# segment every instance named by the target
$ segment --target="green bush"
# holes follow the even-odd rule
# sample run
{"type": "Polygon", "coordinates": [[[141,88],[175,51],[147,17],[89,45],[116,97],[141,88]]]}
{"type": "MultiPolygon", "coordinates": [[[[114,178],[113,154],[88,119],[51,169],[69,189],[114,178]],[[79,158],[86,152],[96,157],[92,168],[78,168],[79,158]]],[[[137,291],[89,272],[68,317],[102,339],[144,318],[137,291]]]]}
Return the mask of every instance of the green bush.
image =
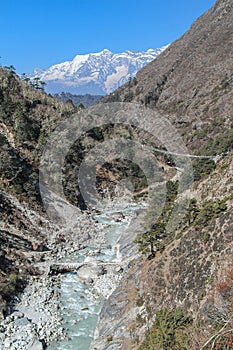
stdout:
{"type": "Polygon", "coordinates": [[[4,136],[6,135],[0,134],[0,147],[4,146],[5,144],[8,145],[9,145],[7,138],[4,136]]]}
{"type": "MultiPolygon", "coordinates": [[[[197,152],[197,155],[213,157],[219,155],[224,156],[233,149],[233,123],[230,128],[223,131],[223,133],[214,138],[209,138],[208,142],[205,145],[201,150],[197,152]]],[[[194,161],[193,165],[194,173],[194,181],[198,181],[205,176],[210,174],[215,168],[215,163],[213,159],[209,158],[201,158],[194,161]]]]}
{"type": "Polygon", "coordinates": [[[190,342],[187,330],[192,322],[192,318],[188,316],[185,316],[182,309],[178,307],[178,308],[171,310],[163,309],[156,313],[155,321],[153,325],[146,335],[146,338],[139,348],[139,350],[188,350],[190,347],[190,342]]]}
{"type": "Polygon", "coordinates": [[[200,158],[195,161],[193,165],[193,169],[194,181],[198,181],[203,178],[203,177],[208,175],[216,168],[214,160],[210,159],[200,158]]]}
{"type": "Polygon", "coordinates": [[[0,287],[0,292],[3,298],[7,301],[11,301],[14,296],[25,287],[25,281],[26,283],[24,276],[20,276],[14,273],[10,273],[8,277],[8,281],[6,282],[1,286],[0,287]]]}
{"type": "Polygon", "coordinates": [[[199,211],[194,221],[194,226],[199,229],[201,229],[205,227],[211,219],[217,218],[217,217],[221,216],[224,211],[226,211],[227,207],[226,200],[224,199],[222,200],[217,201],[219,202],[209,201],[205,202],[202,207],[199,211]]]}
{"type": "Polygon", "coordinates": [[[38,138],[39,138],[40,132],[41,127],[39,122],[32,118],[32,117],[25,114],[20,110],[19,110],[16,117],[15,126],[16,138],[19,142],[23,142],[32,141],[37,142],[38,138]]]}
{"type": "Polygon", "coordinates": [[[211,137],[207,143],[204,149],[204,154],[208,156],[224,155],[229,151],[233,149],[233,123],[230,128],[231,129],[225,130],[223,134],[218,136],[213,139],[211,137]]]}
{"type": "MultiPolygon", "coordinates": [[[[135,241],[139,246],[139,251],[145,254],[151,253],[150,257],[153,257],[155,255],[155,251],[162,251],[170,237],[166,231],[166,227],[170,218],[170,214],[174,206],[175,200],[177,196],[178,186],[178,181],[175,182],[169,181],[166,184],[167,190],[165,203],[163,207],[162,212],[160,216],[157,221],[153,222],[154,218],[153,212],[149,211],[146,218],[145,231],[138,234],[135,241]]],[[[153,203],[155,208],[159,206],[163,203],[163,186],[160,193],[158,187],[155,200],[156,202],[153,203]]]]}
{"type": "Polygon", "coordinates": [[[10,284],[13,284],[11,285],[16,286],[17,282],[17,275],[13,273],[12,272],[9,276],[9,280],[10,284]]]}

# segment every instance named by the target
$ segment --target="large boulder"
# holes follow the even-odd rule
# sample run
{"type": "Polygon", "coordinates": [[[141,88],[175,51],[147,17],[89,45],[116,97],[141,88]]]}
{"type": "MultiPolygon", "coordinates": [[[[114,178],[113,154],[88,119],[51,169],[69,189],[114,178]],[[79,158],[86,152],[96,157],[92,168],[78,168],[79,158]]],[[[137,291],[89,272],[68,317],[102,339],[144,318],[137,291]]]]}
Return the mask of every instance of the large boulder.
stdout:
{"type": "Polygon", "coordinates": [[[91,279],[95,279],[95,278],[105,274],[107,273],[107,271],[105,267],[101,265],[99,265],[96,263],[98,262],[94,263],[85,264],[78,269],[77,274],[80,279],[86,281],[91,278],[91,279]]]}
{"type": "Polygon", "coordinates": [[[29,344],[27,348],[27,350],[43,350],[44,348],[42,343],[36,338],[34,338],[29,344]]]}

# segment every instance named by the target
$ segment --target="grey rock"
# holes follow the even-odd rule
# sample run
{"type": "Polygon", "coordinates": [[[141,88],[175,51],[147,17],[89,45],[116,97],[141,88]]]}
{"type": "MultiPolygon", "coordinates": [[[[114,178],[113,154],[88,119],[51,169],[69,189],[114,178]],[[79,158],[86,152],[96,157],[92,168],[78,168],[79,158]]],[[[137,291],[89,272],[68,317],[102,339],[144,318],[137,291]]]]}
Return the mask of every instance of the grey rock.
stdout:
{"type": "Polygon", "coordinates": [[[88,284],[91,284],[95,281],[90,277],[88,277],[85,282],[88,284]]]}
{"type": "Polygon", "coordinates": [[[23,318],[18,319],[14,321],[14,326],[19,327],[29,325],[31,323],[27,317],[23,317],[23,318]]]}
{"type": "Polygon", "coordinates": [[[109,215],[110,219],[112,219],[117,222],[121,222],[124,218],[124,217],[123,213],[119,212],[114,212],[116,213],[112,213],[109,215]]]}
{"type": "Polygon", "coordinates": [[[10,323],[12,321],[12,317],[11,316],[7,316],[5,320],[5,323],[10,323]]]}
{"type": "Polygon", "coordinates": [[[203,122],[202,121],[198,121],[194,123],[193,124],[193,129],[200,130],[201,130],[203,126],[203,122]]]}
{"type": "Polygon", "coordinates": [[[124,270],[121,266],[117,266],[119,267],[116,267],[115,271],[118,273],[122,273],[124,270]]]}
{"type": "Polygon", "coordinates": [[[107,271],[103,266],[99,266],[101,267],[98,267],[97,274],[97,276],[101,276],[107,273],[107,271]]]}
{"type": "Polygon", "coordinates": [[[25,317],[24,316],[24,314],[23,313],[19,311],[14,311],[16,312],[12,313],[12,318],[13,316],[15,320],[19,318],[25,317]]]}
{"type": "Polygon", "coordinates": [[[10,339],[6,339],[4,343],[5,348],[7,348],[7,349],[11,347],[11,343],[10,339]]]}
{"type": "Polygon", "coordinates": [[[28,345],[27,350],[43,350],[44,348],[43,349],[43,344],[36,338],[34,338],[28,345]]]}
{"type": "Polygon", "coordinates": [[[81,310],[88,310],[90,308],[86,305],[83,305],[81,308],[81,310]]]}

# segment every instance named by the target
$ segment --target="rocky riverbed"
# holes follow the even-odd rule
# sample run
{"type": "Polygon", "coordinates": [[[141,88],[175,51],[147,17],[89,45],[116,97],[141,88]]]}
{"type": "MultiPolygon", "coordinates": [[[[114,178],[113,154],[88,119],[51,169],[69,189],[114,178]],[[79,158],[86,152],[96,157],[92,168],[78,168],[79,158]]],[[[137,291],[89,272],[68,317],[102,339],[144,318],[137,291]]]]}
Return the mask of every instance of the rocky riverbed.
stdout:
{"type": "Polygon", "coordinates": [[[3,349],[17,350],[34,349],[36,350],[43,349],[45,345],[52,341],[55,341],[61,338],[65,338],[65,332],[62,326],[62,320],[59,314],[59,305],[58,301],[59,297],[59,293],[55,291],[59,286],[59,278],[55,277],[49,278],[46,276],[30,281],[19,301],[15,300],[15,303],[13,307],[14,312],[1,323],[1,336],[0,348],[3,349]]]}
{"type": "MultiPolygon", "coordinates": [[[[99,222],[93,219],[93,213],[84,216],[76,226],[76,235],[79,239],[74,240],[73,231],[71,236],[66,230],[66,240],[60,245],[56,243],[55,235],[51,237],[50,247],[50,251],[41,253],[36,252],[30,254],[34,254],[35,265],[42,274],[32,278],[21,296],[15,299],[12,305],[12,313],[3,320],[0,325],[0,349],[21,350],[29,349],[38,350],[45,349],[51,344],[57,344],[69,341],[69,329],[67,328],[63,318],[62,293],[61,287],[67,277],[67,273],[60,272],[73,271],[73,275],[77,281],[85,286],[84,294],[88,301],[100,305],[99,312],[101,307],[101,302],[109,297],[121,280],[124,269],[121,263],[121,259],[117,250],[117,244],[113,247],[110,243],[117,242],[116,234],[111,235],[106,239],[104,232],[107,228],[113,225],[120,225],[128,223],[134,214],[134,210],[126,212],[109,210],[99,222]],[[60,268],[54,269],[55,264],[60,268]]],[[[82,303],[81,308],[82,312],[88,310],[88,306],[82,303]]],[[[75,324],[78,321],[74,318],[71,323],[75,324]]],[[[56,237],[62,233],[58,231],[56,237]]],[[[64,237],[64,230],[62,234],[64,237]]]]}

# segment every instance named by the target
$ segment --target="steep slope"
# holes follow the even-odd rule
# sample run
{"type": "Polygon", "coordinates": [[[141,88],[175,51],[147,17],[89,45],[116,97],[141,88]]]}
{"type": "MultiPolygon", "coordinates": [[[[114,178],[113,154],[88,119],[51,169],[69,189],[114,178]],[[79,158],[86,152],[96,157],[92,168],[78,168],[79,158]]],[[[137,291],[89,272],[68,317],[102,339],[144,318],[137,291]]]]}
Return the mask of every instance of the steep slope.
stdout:
{"type": "Polygon", "coordinates": [[[231,348],[229,345],[232,340],[232,306],[233,286],[232,269],[233,245],[232,241],[233,177],[233,165],[232,160],[233,152],[220,161],[215,171],[196,185],[192,195],[197,201],[198,215],[196,219],[184,222],[182,228],[174,232],[169,243],[162,251],[158,251],[153,259],[148,259],[146,255],[138,258],[129,264],[121,285],[113,293],[102,309],[100,316],[93,348],[106,349],[111,346],[117,346],[121,349],[138,349],[142,350],[151,349],[188,349],[192,350],[211,349],[215,338],[208,342],[208,346],[201,348],[214,335],[219,336],[214,349],[222,350],[231,348]],[[210,209],[217,205],[218,214],[210,209]],[[227,332],[225,337],[223,331],[227,332]]]}
{"type": "MultiPolygon", "coordinates": [[[[233,316],[232,312],[233,282],[232,265],[233,249],[232,240],[233,170],[232,166],[233,128],[233,88],[233,54],[232,50],[233,36],[233,0],[217,0],[214,6],[195,22],[187,33],[171,45],[154,61],[137,73],[134,83],[127,83],[104,99],[105,102],[118,101],[140,103],[160,112],[164,116],[176,127],[191,152],[203,156],[217,156],[215,162],[203,159],[194,161],[195,186],[191,194],[192,199],[188,215],[179,228],[174,230],[168,240],[159,236],[158,248],[155,253],[136,260],[130,263],[122,283],[105,304],[101,313],[96,333],[96,338],[92,345],[98,349],[172,349],[231,349],[233,342],[233,316]]],[[[153,234],[159,231],[158,221],[153,223],[152,230],[143,234],[153,234]]],[[[138,238],[139,247],[146,235],[140,234],[138,238]]],[[[169,205],[167,211],[162,212],[165,218],[173,208],[169,205]]]]}
{"type": "Polygon", "coordinates": [[[106,95],[126,82],[137,73],[136,72],[157,57],[166,47],[155,49],[150,49],[145,52],[138,52],[128,51],[117,54],[115,54],[106,49],[100,52],[83,55],[77,55],[73,60],[51,66],[49,69],[45,70],[36,69],[33,74],[33,76],[38,76],[47,83],[46,91],[52,93],[69,92],[73,94],[79,94],[106,95]]]}
{"type": "Polygon", "coordinates": [[[219,0],[211,9],[198,19],[182,37],[173,43],[155,60],[137,73],[135,84],[127,84],[106,97],[106,101],[135,101],[157,109],[163,113],[169,115],[169,120],[178,128],[182,128],[181,132],[187,144],[192,149],[198,149],[203,142],[219,133],[224,128],[229,128],[232,122],[233,108],[232,104],[233,92],[232,88],[233,82],[233,54],[232,50],[233,34],[233,23],[232,19],[233,5],[231,0],[219,0]]]}
{"type": "Polygon", "coordinates": [[[33,266],[35,261],[30,252],[47,250],[48,239],[56,229],[53,224],[49,222],[42,206],[38,185],[39,159],[48,135],[60,121],[78,109],[71,103],[64,104],[56,99],[48,96],[43,91],[35,91],[33,87],[23,81],[12,71],[0,68],[0,257],[1,261],[0,270],[0,319],[3,312],[7,311],[7,303],[24,287],[29,275],[39,273],[33,266]]]}

